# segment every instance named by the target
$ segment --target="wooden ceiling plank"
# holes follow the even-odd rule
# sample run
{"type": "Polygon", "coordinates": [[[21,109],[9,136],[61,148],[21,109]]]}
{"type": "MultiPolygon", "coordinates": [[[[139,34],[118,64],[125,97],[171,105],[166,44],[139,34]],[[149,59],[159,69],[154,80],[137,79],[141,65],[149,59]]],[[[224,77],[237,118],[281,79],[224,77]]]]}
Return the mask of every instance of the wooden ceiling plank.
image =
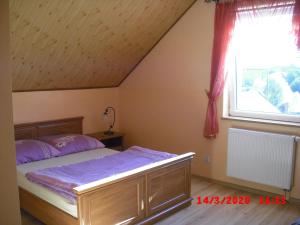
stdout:
{"type": "Polygon", "coordinates": [[[13,85],[13,91],[30,91],[114,87],[119,85],[130,73],[136,66],[150,51],[170,28],[196,0],[162,0],[158,1],[148,0],[129,0],[99,1],[95,0],[87,1],[74,0],[70,1],[53,0],[49,1],[37,0],[10,0],[11,49],[13,85]]]}

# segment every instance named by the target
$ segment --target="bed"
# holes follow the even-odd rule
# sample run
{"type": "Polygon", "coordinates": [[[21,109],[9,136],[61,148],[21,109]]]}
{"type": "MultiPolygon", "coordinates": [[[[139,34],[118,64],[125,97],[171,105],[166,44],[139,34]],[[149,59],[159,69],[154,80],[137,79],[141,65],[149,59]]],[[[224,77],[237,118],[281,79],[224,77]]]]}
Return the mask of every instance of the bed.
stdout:
{"type": "MultiPolygon", "coordinates": [[[[21,208],[48,225],[82,225],[137,224],[152,224],[165,217],[191,204],[191,163],[194,153],[186,153],[175,157],[141,167],[120,174],[116,176],[106,178],[77,187],[72,190],[76,193],[77,200],[75,205],[68,205],[63,198],[41,189],[38,185],[32,184],[24,178],[24,174],[29,171],[46,166],[44,162],[38,162],[18,167],[18,178],[20,201],[21,208]]],[[[50,135],[75,133],[82,134],[82,123],[83,117],[76,117],[72,118],[21,124],[15,125],[15,139],[30,139],[50,135]]],[[[51,165],[60,165],[65,161],[64,157],[70,162],[76,162],[95,157],[103,157],[117,152],[109,149],[105,149],[100,151],[95,150],[70,156],[59,157],[47,160],[47,163],[51,165]]]]}

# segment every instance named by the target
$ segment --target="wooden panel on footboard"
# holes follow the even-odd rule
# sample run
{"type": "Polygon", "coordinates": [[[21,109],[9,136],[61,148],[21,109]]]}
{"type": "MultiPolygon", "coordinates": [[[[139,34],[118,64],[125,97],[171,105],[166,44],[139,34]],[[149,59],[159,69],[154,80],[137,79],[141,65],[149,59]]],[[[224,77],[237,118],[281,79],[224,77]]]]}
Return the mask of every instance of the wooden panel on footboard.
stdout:
{"type": "Polygon", "coordinates": [[[151,173],[147,176],[147,195],[148,199],[147,204],[147,216],[151,216],[170,207],[190,198],[190,163],[185,161],[159,170],[151,173]]]}
{"type": "Polygon", "coordinates": [[[124,180],[117,183],[106,186],[84,194],[78,196],[78,204],[80,225],[97,225],[120,224],[135,224],[142,220],[145,216],[145,210],[144,206],[145,198],[144,191],[145,187],[145,183],[144,176],[141,176],[127,180],[124,180]]]}

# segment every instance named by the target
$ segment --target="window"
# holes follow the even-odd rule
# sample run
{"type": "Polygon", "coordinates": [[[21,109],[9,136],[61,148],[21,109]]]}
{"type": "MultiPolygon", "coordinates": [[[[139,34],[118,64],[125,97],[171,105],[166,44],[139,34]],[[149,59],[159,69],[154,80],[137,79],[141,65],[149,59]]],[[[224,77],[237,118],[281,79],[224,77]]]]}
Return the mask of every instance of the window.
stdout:
{"type": "Polygon", "coordinates": [[[246,10],[238,12],[238,18],[235,24],[227,65],[229,69],[230,90],[229,113],[232,116],[294,122],[300,122],[300,52],[298,52],[292,32],[292,6],[290,11],[285,11],[280,15],[271,14],[269,9],[263,8],[259,10],[257,14],[251,14],[246,10]]]}

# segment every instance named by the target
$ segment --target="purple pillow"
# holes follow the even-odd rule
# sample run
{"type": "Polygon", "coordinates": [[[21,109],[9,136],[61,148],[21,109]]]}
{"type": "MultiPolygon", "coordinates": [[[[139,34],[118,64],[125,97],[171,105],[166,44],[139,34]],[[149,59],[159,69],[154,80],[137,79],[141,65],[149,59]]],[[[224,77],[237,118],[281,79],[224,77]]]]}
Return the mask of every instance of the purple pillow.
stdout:
{"type": "Polygon", "coordinates": [[[37,140],[29,139],[26,139],[22,140],[18,140],[14,143],[16,143],[16,163],[17,165],[35,161],[37,161],[54,157],[59,155],[60,152],[56,149],[50,145],[41,141],[37,140]]]}
{"type": "Polygon", "coordinates": [[[105,146],[105,145],[96,139],[85,135],[73,134],[66,134],[62,135],[57,135],[40,137],[39,140],[41,140],[49,144],[59,150],[59,156],[65,155],[73,153],[80,152],[87,150],[97,149],[106,147],[105,146]]]}

